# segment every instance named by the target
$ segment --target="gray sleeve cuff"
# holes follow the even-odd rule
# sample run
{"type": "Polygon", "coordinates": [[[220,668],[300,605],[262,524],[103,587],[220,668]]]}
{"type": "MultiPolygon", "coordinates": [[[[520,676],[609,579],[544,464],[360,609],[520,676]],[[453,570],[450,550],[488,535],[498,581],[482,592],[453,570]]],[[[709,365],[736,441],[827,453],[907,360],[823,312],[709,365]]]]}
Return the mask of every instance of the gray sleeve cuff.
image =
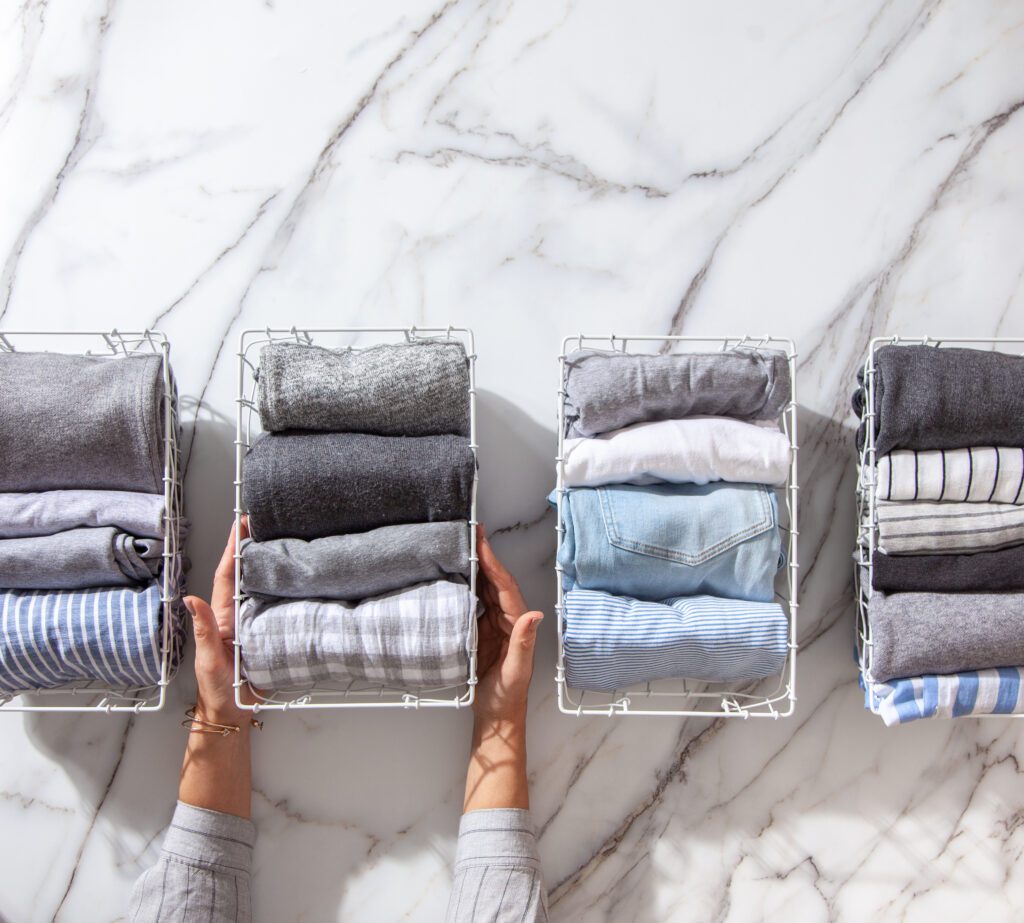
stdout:
{"type": "Polygon", "coordinates": [[[531,815],[527,809],[480,809],[466,814],[461,817],[455,864],[456,874],[460,869],[478,866],[502,866],[538,870],[539,866],[535,835],[531,815]]]}
{"type": "Polygon", "coordinates": [[[179,801],[164,841],[163,852],[168,856],[197,865],[230,869],[236,872],[248,874],[251,867],[253,846],[256,836],[255,826],[250,820],[233,815],[190,805],[179,801]]]}

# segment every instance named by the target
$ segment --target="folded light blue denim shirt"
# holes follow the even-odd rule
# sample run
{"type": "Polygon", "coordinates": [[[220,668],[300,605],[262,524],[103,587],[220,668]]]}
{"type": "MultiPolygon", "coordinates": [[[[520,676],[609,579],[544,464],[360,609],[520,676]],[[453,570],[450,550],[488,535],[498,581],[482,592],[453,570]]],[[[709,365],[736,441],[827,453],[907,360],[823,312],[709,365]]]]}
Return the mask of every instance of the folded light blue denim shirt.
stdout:
{"type": "MultiPolygon", "coordinates": [[[[567,491],[563,501],[564,537],[558,552],[566,590],[577,587],[650,601],[701,594],[761,602],[774,600],[774,577],[784,562],[778,525],[777,499],[774,490],[763,485],[731,483],[685,484],[617,485],[595,488],[578,488],[567,491]]],[[[555,491],[548,498],[554,504],[558,499],[555,491]]]]}

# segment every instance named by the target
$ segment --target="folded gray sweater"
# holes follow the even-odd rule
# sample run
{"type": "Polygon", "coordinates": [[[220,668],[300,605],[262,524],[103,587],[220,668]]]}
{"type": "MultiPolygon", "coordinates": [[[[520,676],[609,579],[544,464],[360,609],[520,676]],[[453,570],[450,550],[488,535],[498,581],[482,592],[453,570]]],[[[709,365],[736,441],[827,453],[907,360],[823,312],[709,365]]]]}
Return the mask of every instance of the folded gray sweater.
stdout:
{"type": "Polygon", "coordinates": [[[127,586],[149,582],[159,572],[164,548],[162,540],[150,538],[136,538],[113,527],[81,528],[44,536],[0,539],[0,589],[77,589],[101,587],[127,586]]]}
{"type": "Polygon", "coordinates": [[[164,466],[164,397],[162,359],[158,355],[105,358],[55,353],[0,352],[0,491],[32,491],[59,488],[81,488],[162,493],[164,466]]]}
{"type": "Polygon", "coordinates": [[[393,437],[351,433],[315,433],[290,431],[260,435],[247,453],[243,475],[243,504],[248,513],[251,536],[257,541],[288,537],[309,539],[367,530],[387,525],[469,519],[475,460],[467,438],[452,435],[393,437]]]}
{"type": "Polygon", "coordinates": [[[157,538],[163,536],[165,527],[165,495],[126,491],[81,490],[77,489],[22,493],[0,493],[0,539],[52,534],[82,527],[114,526],[134,536],[157,538]]]}
{"type": "MultiPolygon", "coordinates": [[[[891,345],[877,349],[874,359],[875,448],[878,457],[895,449],[935,450],[985,446],[1024,447],[1024,357],[983,350],[912,345],[905,346],[891,345]]],[[[866,396],[863,368],[858,375],[861,386],[853,396],[854,411],[864,418],[866,396]]],[[[864,445],[864,423],[857,431],[857,448],[864,445]]]]}
{"type": "Polygon", "coordinates": [[[675,419],[697,415],[725,416],[748,420],[775,420],[791,400],[791,384],[787,356],[779,350],[732,350],[728,352],[651,355],[580,349],[568,355],[565,403],[566,434],[571,437],[592,436],[641,422],[675,419]]]}
{"type": "Polygon", "coordinates": [[[875,552],[872,559],[872,588],[889,592],[980,592],[1024,590],[1024,545],[1016,545],[1004,549],[980,550],[974,553],[895,555],[875,552]]]}
{"type": "Polygon", "coordinates": [[[887,594],[875,591],[869,599],[868,612],[872,646],[872,676],[877,683],[896,678],[952,673],[1024,664],[1024,593],[955,594],[933,593],[901,593],[887,594]]]}
{"type": "Polygon", "coordinates": [[[246,538],[242,544],[242,590],[249,594],[269,597],[334,599],[354,601],[411,586],[418,583],[469,575],[469,530],[466,520],[386,526],[360,533],[324,537],[310,541],[288,537],[259,543],[246,538]]]}
{"type": "Polygon", "coordinates": [[[290,343],[272,343],[261,350],[258,377],[259,412],[263,428],[268,431],[295,429],[413,436],[443,434],[469,435],[469,366],[463,343],[453,340],[430,340],[396,344],[381,344],[362,349],[334,349],[290,343]]]}

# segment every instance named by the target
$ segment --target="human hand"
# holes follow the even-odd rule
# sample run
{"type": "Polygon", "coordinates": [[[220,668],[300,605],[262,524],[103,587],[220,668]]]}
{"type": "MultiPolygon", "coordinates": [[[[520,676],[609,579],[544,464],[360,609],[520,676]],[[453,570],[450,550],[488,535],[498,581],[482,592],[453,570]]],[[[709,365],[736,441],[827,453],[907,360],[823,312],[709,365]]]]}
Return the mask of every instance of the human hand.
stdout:
{"type": "MultiPolygon", "coordinates": [[[[249,728],[248,716],[235,704],[234,689],[234,612],[236,532],[233,524],[227,543],[215,573],[210,604],[197,596],[187,596],[184,601],[192,616],[194,636],[196,645],[195,670],[198,688],[196,708],[197,717],[214,723],[249,728]]],[[[248,521],[243,517],[240,532],[240,538],[248,537],[248,521]]]]}
{"type": "Polygon", "coordinates": [[[528,690],[532,676],[537,629],[544,615],[540,612],[528,610],[516,580],[499,561],[488,541],[483,527],[477,525],[477,551],[479,562],[477,592],[485,610],[478,622],[478,681],[473,709],[478,724],[508,721],[525,723],[528,690]]]}

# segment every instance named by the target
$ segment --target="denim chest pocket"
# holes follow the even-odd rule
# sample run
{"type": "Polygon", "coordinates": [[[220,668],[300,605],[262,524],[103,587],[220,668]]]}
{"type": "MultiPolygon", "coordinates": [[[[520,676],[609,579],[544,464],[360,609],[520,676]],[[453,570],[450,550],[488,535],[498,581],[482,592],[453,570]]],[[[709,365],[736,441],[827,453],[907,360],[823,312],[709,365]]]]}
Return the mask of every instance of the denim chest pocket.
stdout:
{"type": "Polygon", "coordinates": [[[706,485],[670,484],[643,487],[623,485],[597,489],[606,537],[610,545],[623,550],[692,566],[701,565],[751,539],[775,529],[777,522],[777,506],[774,492],[762,484],[725,484],[720,482],[706,485]]]}

